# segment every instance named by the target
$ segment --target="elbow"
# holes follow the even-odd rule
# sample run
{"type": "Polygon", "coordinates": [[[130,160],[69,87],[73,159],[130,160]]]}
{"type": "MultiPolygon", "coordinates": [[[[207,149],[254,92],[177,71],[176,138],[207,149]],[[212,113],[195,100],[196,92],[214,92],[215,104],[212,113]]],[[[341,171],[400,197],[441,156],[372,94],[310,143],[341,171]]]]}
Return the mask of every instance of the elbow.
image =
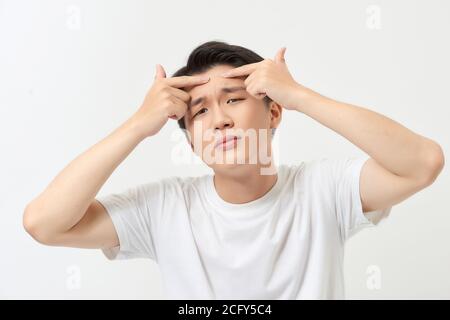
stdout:
{"type": "Polygon", "coordinates": [[[424,178],[424,182],[425,186],[431,185],[437,178],[443,169],[445,162],[445,158],[444,153],[441,146],[437,143],[433,142],[431,151],[429,152],[426,165],[425,165],[427,173],[424,178]]]}
{"type": "Polygon", "coordinates": [[[28,205],[25,210],[23,214],[23,218],[22,223],[23,223],[23,227],[28,234],[35,240],[40,243],[46,245],[51,245],[49,234],[44,228],[42,223],[39,222],[39,213],[30,209],[30,205],[28,205]]]}

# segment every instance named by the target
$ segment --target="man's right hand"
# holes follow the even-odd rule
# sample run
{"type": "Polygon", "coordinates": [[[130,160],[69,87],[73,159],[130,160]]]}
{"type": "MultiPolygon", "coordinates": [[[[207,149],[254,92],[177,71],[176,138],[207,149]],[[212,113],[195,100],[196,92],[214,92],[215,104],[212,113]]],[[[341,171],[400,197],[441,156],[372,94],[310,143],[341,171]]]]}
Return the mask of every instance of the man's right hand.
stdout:
{"type": "Polygon", "coordinates": [[[185,76],[166,78],[164,69],[158,64],[154,83],[140,108],[131,118],[103,139],[71,161],[50,183],[46,189],[26,206],[23,217],[23,224],[27,232],[35,239],[43,244],[59,246],[65,246],[85,248],[107,248],[117,246],[119,241],[113,222],[103,206],[95,197],[102,186],[116,168],[144,138],[152,135],[158,132],[171,116],[177,120],[183,117],[187,109],[187,104],[191,96],[180,88],[206,83],[209,79],[201,80],[199,76],[185,76]]]}
{"type": "Polygon", "coordinates": [[[133,121],[142,132],[144,138],[156,134],[165,124],[169,118],[177,120],[181,119],[185,114],[187,110],[189,102],[191,98],[189,94],[181,88],[204,84],[209,81],[209,77],[193,76],[185,76],[166,78],[166,74],[164,68],[158,63],[156,69],[155,81],[146,96],[141,106],[133,116],[133,121]]]}

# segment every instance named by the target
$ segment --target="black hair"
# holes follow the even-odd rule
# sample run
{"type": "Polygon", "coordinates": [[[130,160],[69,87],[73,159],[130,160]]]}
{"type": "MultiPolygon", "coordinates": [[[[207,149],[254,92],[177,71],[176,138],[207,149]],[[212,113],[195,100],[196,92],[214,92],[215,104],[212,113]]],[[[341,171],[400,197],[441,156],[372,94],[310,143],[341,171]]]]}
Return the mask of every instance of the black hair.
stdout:
{"type": "MultiPolygon", "coordinates": [[[[253,51],[244,47],[236,45],[232,45],[221,41],[208,41],[196,47],[189,55],[186,66],[183,67],[178,70],[172,75],[173,77],[189,75],[189,76],[205,72],[211,68],[220,65],[228,65],[234,67],[239,67],[243,65],[262,61],[265,59],[253,51]]],[[[179,127],[186,130],[185,126],[184,117],[178,120],[179,127]]],[[[272,100],[267,95],[263,99],[267,107],[272,100]]]]}

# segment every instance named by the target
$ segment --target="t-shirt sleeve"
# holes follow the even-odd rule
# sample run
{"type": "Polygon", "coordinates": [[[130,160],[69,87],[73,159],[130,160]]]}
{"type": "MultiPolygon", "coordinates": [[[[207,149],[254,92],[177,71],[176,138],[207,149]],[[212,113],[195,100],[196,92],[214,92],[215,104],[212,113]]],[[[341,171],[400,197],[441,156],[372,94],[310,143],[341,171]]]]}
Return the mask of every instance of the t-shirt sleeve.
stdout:
{"type": "Polygon", "coordinates": [[[325,170],[329,176],[329,182],[332,184],[330,188],[335,206],[335,212],[338,225],[339,231],[344,242],[361,230],[367,227],[373,227],[379,224],[384,219],[388,217],[393,206],[363,213],[360,191],[360,178],[363,165],[370,158],[367,154],[363,156],[342,158],[338,159],[324,159],[325,170]]]}
{"type": "Polygon", "coordinates": [[[119,244],[117,247],[101,249],[104,255],[110,260],[118,259],[149,258],[157,261],[156,242],[156,227],[158,219],[161,213],[162,203],[164,201],[163,192],[163,185],[161,181],[157,181],[129,188],[122,192],[105,195],[96,198],[105,208],[111,218],[119,239],[119,244]]]}

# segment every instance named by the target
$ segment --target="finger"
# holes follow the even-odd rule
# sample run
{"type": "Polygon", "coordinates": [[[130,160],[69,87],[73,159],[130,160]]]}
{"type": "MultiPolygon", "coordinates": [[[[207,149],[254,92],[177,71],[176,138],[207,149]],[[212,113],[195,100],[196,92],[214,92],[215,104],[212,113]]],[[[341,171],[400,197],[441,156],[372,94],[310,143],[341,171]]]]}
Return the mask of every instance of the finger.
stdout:
{"type": "Polygon", "coordinates": [[[209,77],[201,76],[178,76],[180,77],[175,77],[167,78],[167,83],[168,85],[176,88],[180,88],[193,86],[203,84],[209,81],[209,77]]]}
{"type": "Polygon", "coordinates": [[[251,85],[253,81],[254,77],[255,78],[257,74],[257,72],[253,72],[255,73],[250,74],[244,81],[245,86],[247,87],[251,85]]]}
{"type": "Polygon", "coordinates": [[[161,66],[163,65],[157,64],[156,67],[156,73],[154,78],[156,79],[165,78],[166,78],[166,73],[163,67],[161,66]]]}
{"type": "Polygon", "coordinates": [[[262,92],[258,93],[258,97],[257,95],[258,99],[260,99],[261,100],[265,98],[267,94],[265,92],[262,92]]]}
{"type": "Polygon", "coordinates": [[[279,49],[275,57],[275,62],[281,63],[285,63],[285,59],[284,55],[286,51],[287,48],[285,47],[281,47],[283,48],[279,49]]]}
{"type": "Polygon", "coordinates": [[[169,87],[169,91],[172,95],[185,102],[188,102],[191,98],[191,97],[188,93],[183,90],[177,88],[171,87],[169,87]]]}
{"type": "Polygon", "coordinates": [[[244,65],[227,71],[222,74],[223,77],[237,77],[247,75],[255,71],[260,62],[256,62],[258,63],[253,63],[244,65]]]}
{"type": "Polygon", "coordinates": [[[186,108],[185,108],[181,106],[177,106],[175,110],[175,114],[170,117],[170,118],[178,121],[184,117],[186,112],[186,108]]]}
{"type": "Polygon", "coordinates": [[[185,114],[187,110],[187,105],[181,100],[176,97],[172,97],[171,100],[173,102],[170,113],[169,118],[177,120],[181,119],[185,114]]]}
{"type": "Polygon", "coordinates": [[[255,97],[256,99],[257,97],[257,92],[255,88],[255,86],[253,83],[251,84],[248,86],[247,85],[247,90],[251,96],[255,97]]]}
{"type": "Polygon", "coordinates": [[[258,85],[254,83],[252,83],[247,87],[247,91],[253,96],[258,99],[262,99],[265,97],[266,93],[259,89],[258,90],[258,85]]]}
{"type": "Polygon", "coordinates": [[[247,78],[244,82],[246,87],[246,90],[250,92],[250,91],[253,93],[250,93],[254,96],[259,99],[263,99],[265,97],[266,93],[259,90],[260,91],[253,89],[258,87],[257,81],[258,77],[257,72],[255,72],[248,76],[247,78]]]}

